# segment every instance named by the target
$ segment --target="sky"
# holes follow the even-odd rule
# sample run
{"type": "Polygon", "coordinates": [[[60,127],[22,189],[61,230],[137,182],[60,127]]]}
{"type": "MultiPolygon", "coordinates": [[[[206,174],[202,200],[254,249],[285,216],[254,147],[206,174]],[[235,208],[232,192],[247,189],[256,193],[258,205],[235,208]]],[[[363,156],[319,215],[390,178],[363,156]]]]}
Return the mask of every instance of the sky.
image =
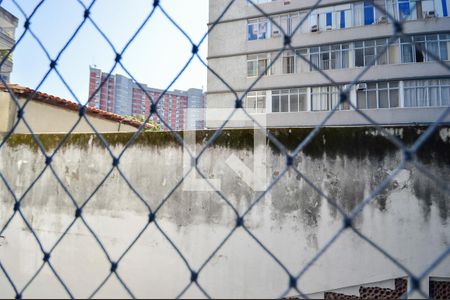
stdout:
{"type": "MultiPolygon", "coordinates": [[[[136,80],[151,87],[165,89],[190,58],[192,45],[158,8],[155,13],[138,36],[123,55],[122,62],[136,80]]],[[[88,97],[89,75],[89,65],[95,65],[108,73],[114,65],[115,54],[111,47],[90,21],[87,21],[60,58],[56,66],[76,97],[76,99],[53,70],[39,89],[43,92],[72,100],[78,99],[84,103],[88,97]]],[[[83,20],[84,9],[80,2],[89,7],[91,0],[45,0],[31,20],[31,29],[47,50],[53,60],[83,20]]],[[[114,47],[120,52],[151,11],[154,0],[97,0],[91,9],[91,17],[110,40],[114,47]]],[[[49,69],[50,60],[31,34],[27,32],[13,53],[14,64],[11,82],[35,89],[49,69]]],[[[208,0],[160,0],[160,4],[169,15],[181,26],[196,44],[207,31],[208,13],[208,0]]],[[[196,57],[183,74],[170,89],[206,88],[206,69],[196,57]]],[[[3,0],[0,5],[19,18],[19,23],[16,33],[17,41],[24,31],[25,14],[29,16],[40,0],[3,0]],[[19,9],[18,4],[24,12],[19,9]]],[[[207,39],[198,50],[200,55],[206,62],[207,48],[207,39]]],[[[122,67],[118,66],[113,72],[128,76],[122,67]]]]}

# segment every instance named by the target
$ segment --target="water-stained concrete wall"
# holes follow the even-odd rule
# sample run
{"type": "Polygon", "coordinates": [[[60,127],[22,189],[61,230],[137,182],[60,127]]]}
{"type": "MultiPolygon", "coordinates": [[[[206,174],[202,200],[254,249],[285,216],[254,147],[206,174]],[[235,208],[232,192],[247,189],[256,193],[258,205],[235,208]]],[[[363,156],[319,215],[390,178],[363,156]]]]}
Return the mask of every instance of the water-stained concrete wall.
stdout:
{"type": "MultiPolygon", "coordinates": [[[[233,156],[239,159],[251,170],[255,164],[262,164],[255,152],[262,150],[265,154],[264,167],[267,185],[284,174],[250,211],[245,219],[246,231],[241,227],[236,229],[228,240],[201,271],[197,281],[213,297],[279,297],[288,287],[289,279],[286,273],[253,238],[258,239],[292,274],[297,274],[336,233],[342,225],[342,216],[338,209],[308,184],[309,180],[346,212],[350,212],[398,166],[402,159],[402,152],[375,130],[364,128],[325,128],[292,163],[307,179],[292,170],[285,171],[286,158],[274,144],[266,139],[255,147],[255,133],[251,130],[231,130],[223,132],[217,141],[204,152],[198,163],[199,170],[220,186],[220,194],[214,191],[193,191],[185,186],[187,179],[171,192],[189,170],[190,160],[183,162],[183,150],[171,133],[146,133],[120,157],[119,170],[113,168],[111,156],[96,135],[72,135],[53,158],[53,170],[45,167],[45,159],[29,135],[13,135],[0,150],[0,171],[18,200],[23,197],[20,209],[48,252],[55,246],[50,258],[52,265],[76,297],[88,297],[108,275],[111,266],[86,224],[95,232],[113,261],[117,261],[129,246],[133,245],[120,262],[117,271],[137,297],[176,297],[190,281],[190,271],[174,249],[175,245],[193,269],[197,271],[235,227],[236,215],[230,204],[242,215],[262,195],[244,180],[242,172],[233,168],[228,159],[233,156]],[[80,205],[89,199],[82,213],[86,223],[75,219],[74,201],[80,205]],[[149,224],[149,212],[147,205],[156,212],[156,223],[149,224]],[[38,181],[29,189],[30,184],[38,177],[38,181]]],[[[355,228],[385,250],[413,273],[418,275],[450,246],[450,196],[411,165],[407,165],[381,193],[363,209],[354,222],[355,228]]],[[[304,293],[324,296],[321,292],[402,277],[408,275],[352,231],[347,229],[336,241],[311,267],[300,280],[298,286],[304,293]]],[[[1,234],[0,261],[18,288],[23,288],[42,264],[43,255],[37,242],[18,213],[11,221],[14,210],[14,199],[5,183],[0,180],[0,229],[9,224],[1,234]]],[[[421,148],[416,158],[430,172],[445,182],[450,181],[450,127],[440,127],[421,148]]],[[[24,297],[48,297],[67,296],[49,267],[45,267],[24,292],[24,297]]],[[[275,129],[270,132],[291,151],[309,134],[310,129],[275,129]]],[[[388,131],[410,146],[426,129],[419,127],[396,127],[388,131]]],[[[113,275],[97,295],[101,297],[127,297],[126,292],[113,275]]],[[[106,134],[105,138],[115,155],[119,155],[132,134],[106,134]]],[[[64,137],[57,135],[40,135],[40,139],[50,154],[64,137]]],[[[426,275],[436,277],[450,277],[450,257],[426,275]]],[[[4,274],[0,271],[0,297],[14,297],[15,293],[4,274]]],[[[214,132],[205,131],[196,133],[196,152],[200,151],[214,132]]],[[[202,295],[196,286],[191,286],[184,296],[191,297],[202,295]]],[[[199,180],[199,175],[193,170],[187,177],[199,180]]],[[[422,288],[427,291],[427,279],[422,288]]]]}

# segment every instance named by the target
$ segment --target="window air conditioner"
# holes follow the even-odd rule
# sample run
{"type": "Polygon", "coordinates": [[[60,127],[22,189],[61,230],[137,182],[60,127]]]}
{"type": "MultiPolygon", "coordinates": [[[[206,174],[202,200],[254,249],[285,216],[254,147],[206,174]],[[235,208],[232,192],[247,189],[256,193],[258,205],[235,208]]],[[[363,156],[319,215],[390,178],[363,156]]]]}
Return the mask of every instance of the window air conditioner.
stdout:
{"type": "Polygon", "coordinates": [[[312,25],[310,29],[311,32],[318,32],[318,25],[312,25]]]}
{"type": "Polygon", "coordinates": [[[365,83],[360,83],[356,86],[357,90],[366,90],[367,88],[367,84],[365,83]]]}
{"type": "Polygon", "coordinates": [[[426,11],[424,12],[425,18],[432,18],[436,17],[435,11],[426,11]]]}
{"type": "Polygon", "coordinates": [[[351,84],[347,84],[342,86],[342,90],[345,91],[351,89],[351,84]]]}
{"type": "Polygon", "coordinates": [[[378,24],[382,24],[387,23],[387,18],[386,16],[382,16],[378,18],[376,23],[378,24]]]}

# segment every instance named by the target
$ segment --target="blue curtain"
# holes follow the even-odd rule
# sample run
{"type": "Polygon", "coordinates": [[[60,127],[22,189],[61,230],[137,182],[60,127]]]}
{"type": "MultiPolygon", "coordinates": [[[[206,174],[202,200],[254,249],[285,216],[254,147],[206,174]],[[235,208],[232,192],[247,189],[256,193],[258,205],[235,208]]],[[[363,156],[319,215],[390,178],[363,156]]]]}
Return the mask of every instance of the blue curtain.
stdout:
{"type": "Polygon", "coordinates": [[[443,16],[447,17],[448,16],[448,12],[447,1],[445,0],[440,0],[442,1],[443,15],[443,16]]]}
{"type": "Polygon", "coordinates": [[[374,23],[374,7],[371,3],[371,2],[366,0],[364,3],[364,24],[366,25],[370,25],[374,23]]]}
{"type": "Polygon", "coordinates": [[[332,26],[332,13],[330,12],[331,13],[326,13],[326,26],[332,26]]]}
{"type": "Polygon", "coordinates": [[[341,11],[340,14],[340,28],[344,28],[346,27],[345,22],[345,11],[341,11]]]}
{"type": "Polygon", "coordinates": [[[410,15],[410,5],[409,0],[398,0],[400,18],[403,19],[410,15]]]}

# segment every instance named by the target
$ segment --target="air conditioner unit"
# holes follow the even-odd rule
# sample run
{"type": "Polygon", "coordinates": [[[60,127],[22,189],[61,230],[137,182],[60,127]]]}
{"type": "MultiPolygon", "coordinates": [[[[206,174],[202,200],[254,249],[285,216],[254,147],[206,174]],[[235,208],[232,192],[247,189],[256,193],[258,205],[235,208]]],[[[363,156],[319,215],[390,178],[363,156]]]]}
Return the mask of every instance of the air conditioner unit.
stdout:
{"type": "Polygon", "coordinates": [[[366,90],[367,88],[367,84],[365,83],[360,83],[356,86],[357,90],[366,90]]]}
{"type": "Polygon", "coordinates": [[[277,37],[281,35],[280,31],[278,30],[274,30],[273,29],[272,34],[273,37],[277,37]]]}
{"type": "Polygon", "coordinates": [[[379,24],[383,24],[388,22],[386,21],[388,21],[386,16],[382,16],[378,18],[376,23],[379,24]]]}
{"type": "Polygon", "coordinates": [[[435,11],[425,11],[424,14],[425,18],[432,18],[436,17],[436,15],[435,11]]]}
{"type": "Polygon", "coordinates": [[[312,25],[310,29],[311,32],[318,32],[318,25],[312,25]]]}

